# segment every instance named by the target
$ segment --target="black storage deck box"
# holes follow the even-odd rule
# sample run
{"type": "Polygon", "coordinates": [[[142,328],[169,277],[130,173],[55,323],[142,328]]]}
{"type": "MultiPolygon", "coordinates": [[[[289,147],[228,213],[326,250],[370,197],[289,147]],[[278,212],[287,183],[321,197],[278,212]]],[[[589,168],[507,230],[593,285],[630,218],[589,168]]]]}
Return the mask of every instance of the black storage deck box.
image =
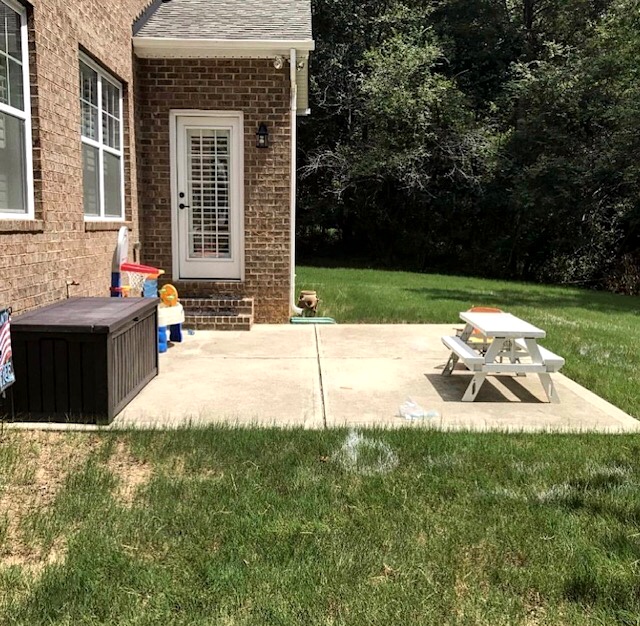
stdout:
{"type": "Polygon", "coordinates": [[[11,331],[14,366],[16,381],[12,388],[14,417],[21,420],[32,419],[60,422],[109,423],[158,372],[157,325],[157,298],[72,298],[17,316],[12,320],[11,331]]]}

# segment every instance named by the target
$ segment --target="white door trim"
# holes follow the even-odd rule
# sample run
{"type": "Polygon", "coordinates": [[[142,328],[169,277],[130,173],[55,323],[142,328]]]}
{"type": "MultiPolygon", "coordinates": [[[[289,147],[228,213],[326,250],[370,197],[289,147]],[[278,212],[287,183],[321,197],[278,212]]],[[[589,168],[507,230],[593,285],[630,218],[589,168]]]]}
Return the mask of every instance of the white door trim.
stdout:
{"type": "Polygon", "coordinates": [[[219,280],[223,282],[243,282],[245,278],[244,207],[244,117],[242,111],[219,111],[192,109],[172,109],[169,114],[170,132],[169,141],[170,163],[171,225],[172,274],[173,280],[204,281],[210,281],[219,280]],[[240,275],[239,279],[215,278],[184,278],[180,276],[180,252],[178,212],[179,199],[178,194],[178,118],[210,118],[221,124],[232,122],[238,124],[239,132],[233,143],[237,158],[237,187],[238,209],[237,215],[238,223],[240,275]]]}

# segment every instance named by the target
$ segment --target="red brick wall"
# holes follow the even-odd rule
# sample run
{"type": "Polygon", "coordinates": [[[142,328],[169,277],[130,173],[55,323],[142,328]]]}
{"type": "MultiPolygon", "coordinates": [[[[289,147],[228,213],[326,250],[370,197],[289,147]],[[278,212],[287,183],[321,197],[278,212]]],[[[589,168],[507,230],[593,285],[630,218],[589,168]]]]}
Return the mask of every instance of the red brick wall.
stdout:
{"type": "Polygon", "coordinates": [[[136,99],[139,105],[138,145],[142,252],[143,262],[165,269],[167,280],[172,280],[183,296],[205,296],[215,293],[241,293],[255,298],[256,322],[282,322],[287,320],[289,312],[290,258],[290,148],[289,83],[288,69],[275,70],[270,59],[137,59],[136,99]],[[244,115],[244,149],[245,159],[244,180],[245,282],[240,284],[199,281],[182,282],[172,278],[171,213],[169,134],[170,109],[195,109],[219,111],[242,111],[244,115]],[[255,134],[260,121],[268,124],[270,145],[268,149],[256,149],[255,134]]]}
{"type": "Polygon", "coordinates": [[[66,297],[66,280],[77,280],[81,286],[71,288],[72,295],[108,295],[111,261],[119,224],[87,225],[83,219],[78,53],[81,46],[125,84],[125,207],[127,222],[131,227],[130,242],[138,239],[137,187],[135,177],[135,139],[130,95],[133,90],[133,62],[131,44],[131,27],[134,20],[151,0],[34,0],[29,12],[31,91],[36,220],[27,222],[0,220],[0,305],[10,305],[18,312],[46,304],[66,297]]]}

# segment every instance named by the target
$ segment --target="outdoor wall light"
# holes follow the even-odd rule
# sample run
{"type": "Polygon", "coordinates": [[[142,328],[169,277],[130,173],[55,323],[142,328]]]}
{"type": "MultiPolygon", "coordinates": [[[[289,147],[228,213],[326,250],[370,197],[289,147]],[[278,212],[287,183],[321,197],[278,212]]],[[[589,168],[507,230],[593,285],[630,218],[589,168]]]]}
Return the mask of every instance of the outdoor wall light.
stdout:
{"type": "Polygon", "coordinates": [[[268,130],[265,124],[261,123],[258,128],[256,135],[256,146],[259,148],[267,148],[269,144],[268,130]]]}

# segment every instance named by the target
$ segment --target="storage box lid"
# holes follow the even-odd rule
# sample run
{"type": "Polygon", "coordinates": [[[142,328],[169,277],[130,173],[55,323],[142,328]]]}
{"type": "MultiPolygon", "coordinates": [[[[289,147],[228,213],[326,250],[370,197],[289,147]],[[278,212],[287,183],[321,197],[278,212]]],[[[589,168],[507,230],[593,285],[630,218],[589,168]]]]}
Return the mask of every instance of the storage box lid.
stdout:
{"type": "Polygon", "coordinates": [[[158,303],[158,298],[123,298],[98,297],[94,298],[70,298],[17,316],[12,319],[12,331],[23,332],[40,332],[47,331],[77,333],[111,333],[137,318],[144,318],[155,311],[158,303]]]}

